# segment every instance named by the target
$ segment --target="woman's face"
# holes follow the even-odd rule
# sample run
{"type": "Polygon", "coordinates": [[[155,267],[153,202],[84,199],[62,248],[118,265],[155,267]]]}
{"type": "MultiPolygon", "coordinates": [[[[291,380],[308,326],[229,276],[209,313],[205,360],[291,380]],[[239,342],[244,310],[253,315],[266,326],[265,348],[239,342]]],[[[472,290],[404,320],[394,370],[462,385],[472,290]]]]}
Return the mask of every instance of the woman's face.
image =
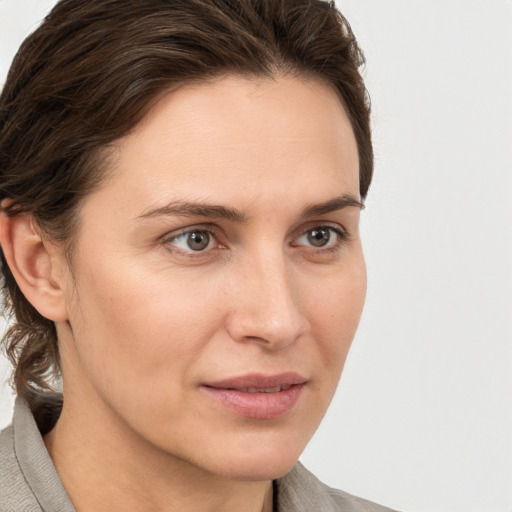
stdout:
{"type": "Polygon", "coordinates": [[[365,268],[359,234],[359,188],[357,147],[349,121],[335,92],[321,82],[291,77],[251,79],[231,77],[200,85],[186,86],[164,96],[130,135],[116,143],[112,177],[83,202],[76,252],[66,294],[70,330],[59,324],[65,391],[81,409],[108,429],[129,432],[133,439],[163,455],[204,470],[237,479],[268,479],[282,475],[294,464],[320,422],[332,398],[363,307],[365,292],[365,268]]]}

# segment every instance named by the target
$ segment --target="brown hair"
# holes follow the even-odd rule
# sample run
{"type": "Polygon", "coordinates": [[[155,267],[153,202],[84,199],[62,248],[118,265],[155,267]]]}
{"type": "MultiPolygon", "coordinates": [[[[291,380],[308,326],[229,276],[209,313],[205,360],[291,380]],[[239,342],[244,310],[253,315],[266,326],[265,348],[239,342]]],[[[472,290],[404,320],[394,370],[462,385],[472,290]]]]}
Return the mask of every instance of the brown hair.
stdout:
{"type": "MultiPolygon", "coordinates": [[[[365,198],[372,177],[373,159],[369,121],[369,101],[359,70],[364,60],[348,23],[331,2],[315,0],[95,0],[60,0],[36,31],[25,40],[14,60],[0,99],[0,200],[11,199],[3,205],[7,216],[30,211],[43,235],[62,243],[70,252],[72,237],[77,228],[77,212],[81,199],[97,187],[105,173],[105,148],[115,140],[127,134],[142,118],[152,102],[163,92],[174,86],[230,73],[247,75],[272,76],[278,72],[312,76],[327,82],[337,91],[351,121],[359,151],[361,197],[365,198]]],[[[39,393],[51,390],[51,377],[59,376],[60,366],[56,331],[53,322],[41,316],[22,294],[2,255],[5,309],[16,317],[4,340],[5,349],[14,366],[13,385],[34,409],[39,393]]]]}

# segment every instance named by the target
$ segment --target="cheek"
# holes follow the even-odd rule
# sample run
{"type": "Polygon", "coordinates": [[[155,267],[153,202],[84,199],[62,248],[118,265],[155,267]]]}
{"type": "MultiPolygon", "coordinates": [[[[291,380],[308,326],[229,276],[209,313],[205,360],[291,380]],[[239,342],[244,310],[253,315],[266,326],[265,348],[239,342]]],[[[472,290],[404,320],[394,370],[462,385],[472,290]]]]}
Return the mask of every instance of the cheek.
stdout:
{"type": "Polygon", "coordinates": [[[323,282],[323,286],[309,292],[308,307],[313,334],[321,354],[326,369],[333,380],[337,382],[343,368],[344,363],[357,329],[363,308],[366,294],[366,268],[362,255],[357,258],[333,275],[331,279],[323,282]]]}
{"type": "Polygon", "coordinates": [[[132,266],[123,266],[118,263],[113,265],[103,264],[100,269],[82,268],[78,285],[80,292],[71,322],[79,356],[89,378],[98,387],[109,393],[126,393],[131,383],[137,384],[138,394],[143,395],[145,389],[157,385],[172,388],[178,377],[186,378],[187,369],[200,354],[206,341],[211,338],[222,323],[221,308],[212,306],[219,304],[216,288],[162,273],[148,272],[132,266]]]}

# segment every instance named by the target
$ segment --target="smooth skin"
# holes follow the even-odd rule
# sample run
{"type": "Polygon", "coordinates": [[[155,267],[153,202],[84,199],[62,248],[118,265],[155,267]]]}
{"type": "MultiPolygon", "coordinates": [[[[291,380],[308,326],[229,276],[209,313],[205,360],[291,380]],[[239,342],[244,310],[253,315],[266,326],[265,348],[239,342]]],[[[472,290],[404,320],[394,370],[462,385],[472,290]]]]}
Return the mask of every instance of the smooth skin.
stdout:
{"type": "Polygon", "coordinates": [[[56,426],[44,440],[71,500],[79,512],[103,510],[144,511],[272,511],[272,481],[290,470],[317,428],[333,396],[362,311],[366,286],[366,273],[359,233],[359,168],[356,141],[344,108],[332,88],[317,80],[298,77],[250,78],[230,76],[205,83],[182,87],[163,96],[130,135],[116,142],[111,155],[112,167],[109,179],[83,201],[71,269],[60,245],[41,238],[29,214],[0,219],[0,240],[10,266],[26,298],[45,316],[56,322],[63,365],[64,408],[56,426]],[[287,413],[270,420],[243,417],[205,394],[203,383],[254,373],[269,375],[296,372],[307,380],[295,405],[287,413]]]}

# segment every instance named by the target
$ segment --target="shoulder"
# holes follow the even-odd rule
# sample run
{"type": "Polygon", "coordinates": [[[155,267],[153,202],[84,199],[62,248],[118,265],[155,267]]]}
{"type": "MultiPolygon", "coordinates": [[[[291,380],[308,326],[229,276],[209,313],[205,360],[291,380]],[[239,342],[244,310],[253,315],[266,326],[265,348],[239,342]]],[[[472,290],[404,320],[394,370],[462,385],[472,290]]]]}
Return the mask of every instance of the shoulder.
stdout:
{"type": "Polygon", "coordinates": [[[278,501],[278,512],[304,512],[314,510],[325,512],[394,512],[390,509],[326,485],[319,480],[298,462],[291,471],[281,479],[276,481],[278,501]]]}
{"type": "Polygon", "coordinates": [[[15,449],[14,430],[12,425],[0,432],[0,512],[34,512],[40,510],[39,505],[29,487],[17,460],[15,449]]]}
{"type": "Polygon", "coordinates": [[[74,508],[66,493],[51,459],[47,451],[42,437],[31,410],[25,401],[18,398],[15,403],[12,425],[0,433],[0,512],[37,512],[42,510],[56,512],[74,512],[74,508]]]}
{"type": "Polygon", "coordinates": [[[350,494],[343,491],[325,486],[329,494],[333,500],[338,506],[340,510],[353,512],[396,512],[389,508],[367,500],[350,494]]]}

